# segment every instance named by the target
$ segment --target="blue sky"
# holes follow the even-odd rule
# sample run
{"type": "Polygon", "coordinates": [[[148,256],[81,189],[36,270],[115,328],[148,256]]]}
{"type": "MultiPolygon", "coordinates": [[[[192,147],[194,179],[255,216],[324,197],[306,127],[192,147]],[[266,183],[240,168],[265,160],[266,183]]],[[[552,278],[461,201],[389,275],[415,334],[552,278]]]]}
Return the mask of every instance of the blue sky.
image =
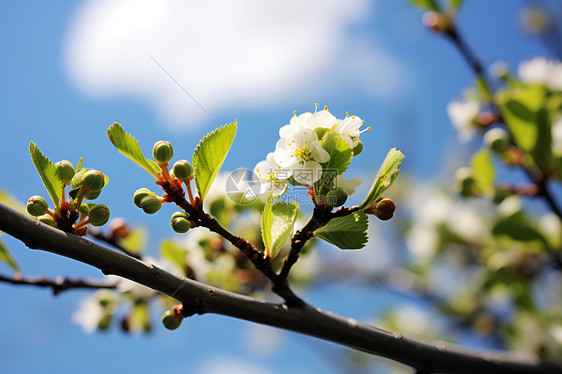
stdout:
{"type": "MultiPolygon", "coordinates": [[[[100,169],[111,178],[100,199],[110,206],[113,216],[125,216],[132,223],[150,227],[150,247],[154,247],[160,238],[172,235],[167,220],[145,215],[130,203],[133,191],[150,183],[150,177],[116,152],[104,133],[115,120],[135,135],[147,154],[156,140],[172,140],[177,156],[188,158],[201,137],[219,125],[237,119],[239,124],[237,139],[223,168],[252,167],[274,149],[278,128],[288,122],[294,111],[312,111],[316,102],[328,106],[337,117],[344,117],[346,110],[363,118],[374,129],[362,136],[366,148],[348,173],[368,174],[381,162],[389,148],[398,147],[407,155],[402,170],[427,181],[438,175],[450,150],[458,144],[445,110],[447,103],[473,83],[473,76],[454,48],[444,39],[434,36],[420,24],[421,13],[402,1],[356,1],[348,2],[353,9],[343,11],[338,0],[325,7],[319,1],[293,13],[308,12],[313,16],[292,22],[290,17],[270,25],[266,14],[263,19],[264,35],[288,47],[275,65],[264,52],[264,73],[254,80],[252,71],[242,59],[262,57],[253,54],[268,38],[253,45],[239,44],[244,56],[220,55],[223,50],[230,53],[228,40],[213,49],[213,39],[196,39],[207,50],[195,53],[189,45],[178,48],[164,35],[175,30],[189,33],[191,29],[160,28],[153,36],[143,21],[152,8],[145,3],[132,29],[155,38],[128,56],[116,39],[130,40],[117,21],[107,17],[107,30],[99,20],[117,10],[107,3],[58,1],[1,2],[0,7],[0,98],[1,148],[0,186],[22,201],[35,194],[46,195],[28,154],[28,145],[31,139],[54,161],[65,159],[75,162],[83,155],[85,166],[100,169]],[[160,63],[213,117],[204,113],[148,55],[160,63]],[[232,65],[239,66],[229,74],[247,79],[248,83],[218,73],[232,65]],[[102,28],[109,35],[99,36],[95,28],[102,28]],[[183,73],[192,63],[195,74],[183,73]],[[106,75],[100,64],[115,71],[106,75]],[[141,55],[138,70],[132,66],[141,55]],[[317,28],[323,32],[317,35],[310,30],[317,28]],[[328,19],[334,27],[325,27],[328,19]]],[[[249,365],[258,373],[305,372],[338,372],[316,350],[336,350],[333,345],[284,333],[279,350],[265,357],[253,351],[244,340],[251,329],[247,323],[216,316],[202,316],[186,321],[186,326],[173,334],[158,328],[151,336],[132,337],[113,331],[106,334],[86,335],[69,320],[82,292],[70,292],[54,298],[46,291],[0,285],[5,302],[0,315],[0,371],[7,373],[39,371],[54,372],[98,372],[109,365],[115,370],[128,369],[141,373],[156,370],[194,370],[201,373],[212,372],[209,362],[249,365]]],[[[523,33],[518,22],[522,1],[498,0],[486,2],[465,1],[458,25],[487,65],[500,59],[515,67],[522,59],[550,53],[543,44],[523,33]]],[[[352,291],[333,285],[305,295],[314,305],[365,320],[393,301],[379,289],[360,287],[352,291]]],[[[100,276],[99,272],[79,263],[27,249],[14,240],[7,241],[25,274],[100,276]]],[[[233,16],[258,12],[249,1],[242,1],[227,14],[233,16]]],[[[233,38],[244,38],[257,32],[252,29],[235,31],[233,38]]],[[[173,11],[159,15],[164,19],[173,15],[173,11]]],[[[128,2],[122,2],[125,15],[128,2]]],[[[201,32],[208,38],[215,34],[201,32]]]]}

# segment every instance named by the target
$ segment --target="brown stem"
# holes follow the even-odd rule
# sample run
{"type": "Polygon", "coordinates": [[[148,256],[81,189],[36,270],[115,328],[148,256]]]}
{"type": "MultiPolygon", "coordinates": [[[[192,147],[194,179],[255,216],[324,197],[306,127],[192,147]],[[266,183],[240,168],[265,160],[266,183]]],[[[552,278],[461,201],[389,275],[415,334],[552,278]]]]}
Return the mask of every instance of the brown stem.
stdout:
{"type": "Polygon", "coordinates": [[[42,276],[32,278],[30,277],[25,277],[19,273],[17,273],[12,277],[6,276],[0,274],[0,282],[2,282],[19,285],[31,285],[39,287],[46,287],[51,288],[54,294],[56,295],[63,291],[71,289],[115,289],[117,285],[115,282],[110,282],[94,279],[90,280],[80,279],[72,279],[60,277],[53,279],[42,276]]]}

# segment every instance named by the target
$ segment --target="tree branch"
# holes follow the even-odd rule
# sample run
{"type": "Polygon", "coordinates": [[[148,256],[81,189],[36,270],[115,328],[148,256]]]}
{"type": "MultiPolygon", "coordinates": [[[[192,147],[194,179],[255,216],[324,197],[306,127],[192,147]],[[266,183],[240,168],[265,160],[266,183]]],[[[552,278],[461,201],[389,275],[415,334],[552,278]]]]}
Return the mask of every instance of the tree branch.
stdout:
{"type": "Polygon", "coordinates": [[[28,247],[46,251],[77,260],[100,269],[105,274],[114,274],[137,282],[179,300],[190,314],[214,313],[281,328],[333,342],[376,355],[382,356],[413,367],[422,372],[461,373],[487,372],[502,373],[560,373],[562,366],[552,363],[541,362],[536,359],[519,358],[510,353],[492,352],[476,352],[454,347],[442,342],[433,343],[403,336],[398,333],[392,333],[317,309],[307,304],[297,308],[265,302],[229,292],[188,279],[176,276],[154,266],[71,234],[60,231],[22,214],[0,203],[0,229],[24,242],[28,247]]]}
{"type": "Polygon", "coordinates": [[[42,276],[33,278],[25,277],[18,273],[12,277],[11,277],[0,274],[0,282],[3,282],[18,285],[31,285],[39,287],[45,287],[52,288],[53,294],[56,295],[63,291],[71,289],[115,289],[118,285],[114,282],[110,282],[99,280],[71,279],[60,277],[53,279],[42,276]]]}

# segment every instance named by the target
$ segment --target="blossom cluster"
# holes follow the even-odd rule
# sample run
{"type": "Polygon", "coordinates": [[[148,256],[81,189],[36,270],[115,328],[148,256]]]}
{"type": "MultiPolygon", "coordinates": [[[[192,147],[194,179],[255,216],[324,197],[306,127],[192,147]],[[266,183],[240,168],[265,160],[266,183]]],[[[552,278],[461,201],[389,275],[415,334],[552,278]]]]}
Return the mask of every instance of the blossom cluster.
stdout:
{"type": "MultiPolygon", "coordinates": [[[[254,171],[261,185],[260,196],[267,196],[271,194],[275,197],[281,196],[287,191],[289,183],[310,187],[318,181],[327,170],[323,167],[330,159],[330,155],[322,145],[322,140],[327,133],[336,134],[344,140],[349,148],[353,150],[353,155],[358,155],[362,148],[362,144],[359,140],[360,130],[363,123],[360,117],[347,115],[343,120],[334,117],[325,106],[323,110],[303,113],[297,116],[296,111],[288,124],[282,127],[279,131],[280,138],[277,142],[275,151],[268,154],[265,160],[260,162],[255,166],[254,171]]],[[[347,195],[352,195],[357,187],[362,181],[358,178],[347,180],[338,174],[335,180],[336,186],[343,188],[347,195]]]]}

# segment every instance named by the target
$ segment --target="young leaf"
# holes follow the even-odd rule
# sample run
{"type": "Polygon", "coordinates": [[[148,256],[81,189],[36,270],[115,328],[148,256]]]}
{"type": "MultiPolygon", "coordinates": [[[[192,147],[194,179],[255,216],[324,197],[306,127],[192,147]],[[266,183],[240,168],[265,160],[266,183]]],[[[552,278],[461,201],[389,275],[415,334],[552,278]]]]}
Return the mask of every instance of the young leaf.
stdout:
{"type": "Polygon", "coordinates": [[[280,202],[273,205],[272,206],[269,200],[264,209],[262,217],[262,236],[266,251],[266,255],[274,259],[285,242],[291,237],[296,219],[298,215],[299,207],[298,203],[294,202],[288,203],[280,202]]]}
{"type": "Polygon", "coordinates": [[[2,203],[20,212],[25,214],[26,212],[26,207],[19,201],[8,192],[4,190],[0,189],[0,203],[2,203]]]}
{"type": "Polygon", "coordinates": [[[81,157],[78,162],[77,165],[76,170],[75,168],[75,173],[81,172],[80,171],[82,168],[83,161],[83,157],[81,157]]]}
{"type": "Polygon", "coordinates": [[[31,157],[36,168],[56,208],[59,208],[59,203],[62,196],[63,185],[56,173],[56,169],[53,163],[47,157],[42,154],[34,142],[30,142],[29,148],[31,157]]]}
{"type": "Polygon", "coordinates": [[[323,170],[322,177],[314,185],[316,193],[324,194],[332,188],[332,183],[338,174],[342,174],[348,167],[351,163],[352,155],[352,150],[344,139],[336,133],[326,133],[322,139],[322,147],[327,151],[331,158],[327,162],[322,164],[323,170]]]}
{"type": "Polygon", "coordinates": [[[471,162],[471,166],[473,170],[474,176],[475,181],[479,189],[484,192],[489,192],[493,191],[495,176],[495,171],[490,150],[486,148],[483,148],[475,153],[472,158],[471,162]]]}
{"type": "Polygon", "coordinates": [[[0,262],[3,262],[10,266],[10,267],[16,272],[20,271],[18,266],[9,252],[2,241],[0,241],[0,262]]]}
{"type": "Polygon", "coordinates": [[[271,254],[272,242],[273,242],[272,235],[273,217],[271,201],[272,201],[271,196],[268,201],[264,207],[262,214],[261,223],[261,229],[262,239],[264,244],[266,256],[271,254]]]}
{"type": "Polygon", "coordinates": [[[376,201],[392,184],[398,175],[400,170],[400,165],[404,158],[405,157],[403,153],[395,148],[392,148],[388,153],[376,176],[368,196],[360,206],[361,209],[366,209],[376,201]]]}
{"type": "Polygon", "coordinates": [[[364,247],[368,239],[367,234],[368,222],[367,215],[362,211],[357,211],[345,216],[331,219],[328,224],[314,231],[314,236],[321,238],[342,249],[359,249],[364,247]]]}
{"type": "Polygon", "coordinates": [[[112,143],[118,150],[122,154],[130,159],[149,173],[156,179],[159,179],[158,174],[145,157],[142,152],[138,143],[138,141],[129,134],[125,132],[122,126],[118,123],[115,123],[108,128],[107,133],[108,137],[112,143]]]}
{"type": "Polygon", "coordinates": [[[164,258],[168,260],[179,268],[180,270],[185,271],[186,263],[185,261],[188,251],[169,240],[166,240],[161,243],[160,255],[164,258]]]}
{"type": "Polygon", "coordinates": [[[208,192],[222,165],[235,138],[237,126],[237,122],[235,121],[227,125],[223,126],[206,135],[201,141],[194,151],[193,160],[194,173],[196,186],[199,195],[202,201],[208,192]]]}
{"type": "Polygon", "coordinates": [[[410,3],[422,10],[428,10],[439,11],[439,6],[436,0],[409,0],[410,3]]]}
{"type": "Polygon", "coordinates": [[[451,10],[455,13],[458,11],[462,4],[464,0],[450,0],[450,6],[451,10]]]}

